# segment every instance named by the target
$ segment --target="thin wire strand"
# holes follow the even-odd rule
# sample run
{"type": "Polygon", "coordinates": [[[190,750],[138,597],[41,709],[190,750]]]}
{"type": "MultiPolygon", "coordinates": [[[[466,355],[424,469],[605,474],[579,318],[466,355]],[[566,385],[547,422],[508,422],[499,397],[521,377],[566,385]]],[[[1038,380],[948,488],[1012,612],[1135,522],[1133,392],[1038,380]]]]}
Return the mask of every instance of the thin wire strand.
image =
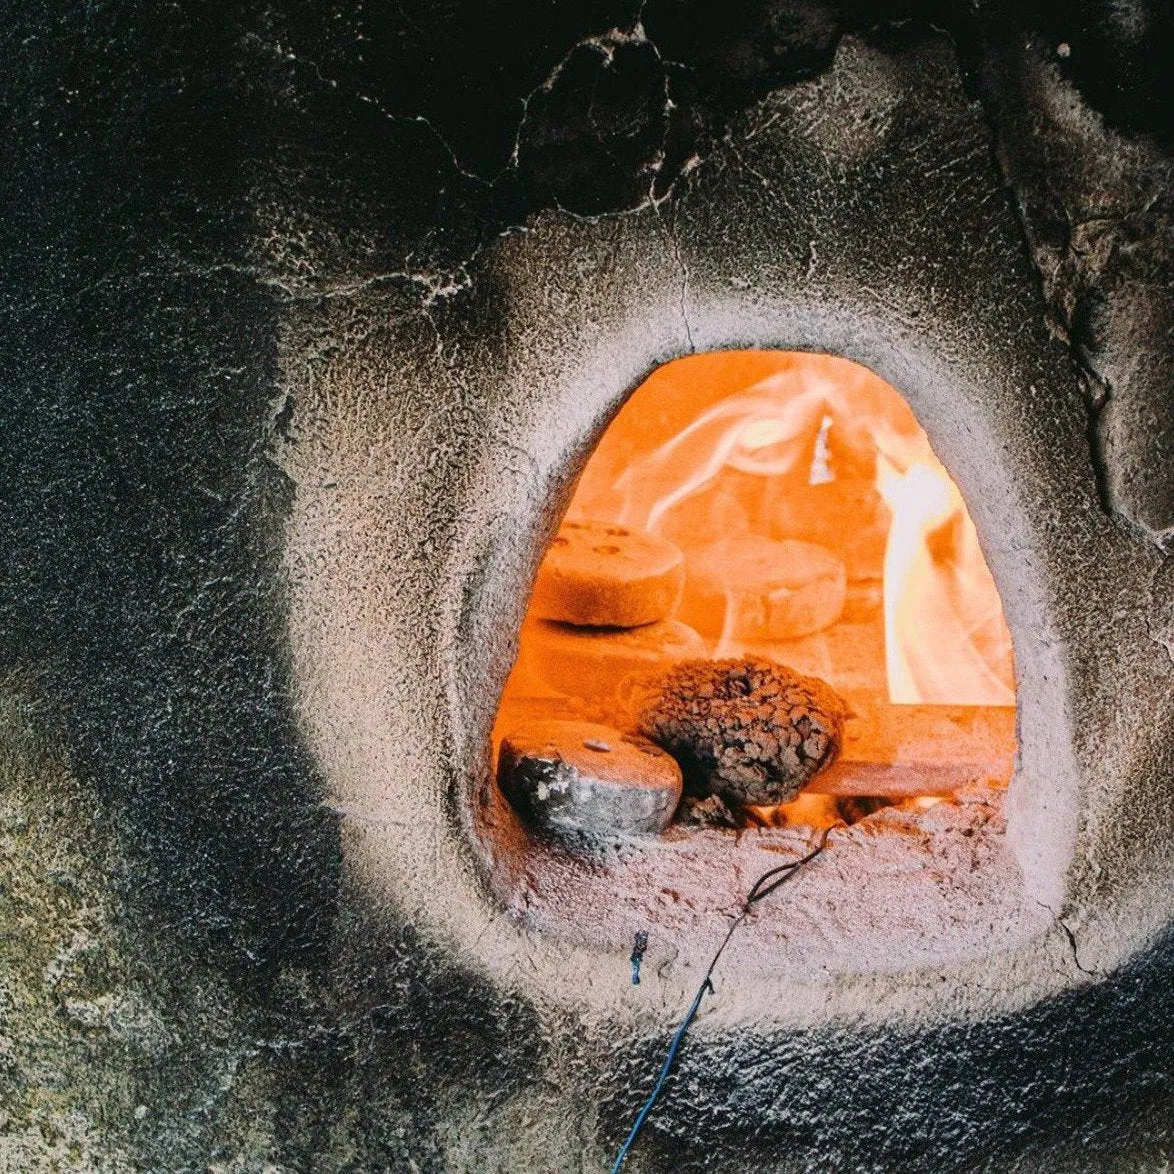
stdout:
{"type": "Polygon", "coordinates": [[[714,990],[711,979],[718,962],[737,928],[742,924],[754,905],[774,892],[798,870],[818,856],[825,848],[831,829],[826,827],[815,849],[799,859],[769,870],[758,878],[750,890],[739,913],[731,923],[724,938],[712,957],[706,972],[697,990],[687,1013],[673,1036],[654,1087],[638,1114],[611,1168],[611,1174],[619,1174],[633,1145],[643,1128],[660,1096],[685,1036],[697,1014],[705,994],[714,990]]]}

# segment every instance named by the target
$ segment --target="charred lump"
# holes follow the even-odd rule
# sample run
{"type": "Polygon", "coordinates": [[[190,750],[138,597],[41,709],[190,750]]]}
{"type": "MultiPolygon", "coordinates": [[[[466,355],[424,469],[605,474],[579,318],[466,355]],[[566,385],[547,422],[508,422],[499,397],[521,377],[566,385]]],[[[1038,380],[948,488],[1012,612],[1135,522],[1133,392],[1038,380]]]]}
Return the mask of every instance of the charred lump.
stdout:
{"type": "Polygon", "coordinates": [[[812,777],[833,761],[842,743],[846,706],[830,687],[816,678],[806,677],[764,658],[751,656],[718,660],[686,660],[672,667],[651,692],[637,718],[638,733],[667,750],[681,765],[687,790],[694,795],[715,795],[736,806],[778,804],[793,800],[812,777]]]}

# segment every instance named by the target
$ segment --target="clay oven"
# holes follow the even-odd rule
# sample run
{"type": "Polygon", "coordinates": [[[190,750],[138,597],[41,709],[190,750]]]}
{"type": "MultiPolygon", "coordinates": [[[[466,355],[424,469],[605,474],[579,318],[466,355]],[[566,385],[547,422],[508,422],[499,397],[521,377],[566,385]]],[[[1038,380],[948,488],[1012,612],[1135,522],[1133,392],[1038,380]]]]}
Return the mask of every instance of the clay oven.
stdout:
{"type": "Polygon", "coordinates": [[[12,675],[3,678],[0,941],[20,944],[0,961],[0,1164],[88,1169],[575,1171],[608,1169],[719,946],[729,940],[630,1170],[1158,1171],[1172,1154],[1174,844],[1174,458],[1168,16],[1149,3],[895,5],[678,0],[272,3],[237,7],[179,3],[163,18],[129,2],[16,12],[5,44],[4,317],[0,620],[12,675]],[[827,835],[822,853],[742,917],[754,881],[827,835]]]}
{"type": "MultiPolygon", "coordinates": [[[[625,401],[585,464],[569,508],[538,573],[493,732],[497,787],[480,790],[474,804],[502,900],[530,925],[602,942],[636,934],[693,936],[709,913],[736,904],[733,887],[797,850],[816,830],[867,822],[828,841],[838,850],[799,895],[803,924],[819,924],[818,948],[827,966],[838,950],[863,958],[866,937],[899,957],[910,931],[940,950],[985,948],[1023,932],[1022,875],[1005,843],[1004,795],[1015,760],[1014,665],[1001,603],[961,496],[900,393],[857,364],[814,354],[732,351],[693,356],[662,366],[625,401]],[[868,933],[860,915],[860,889],[869,892],[868,933]],[[596,856],[590,868],[576,867],[575,853],[596,856]],[[515,826],[503,795],[531,831],[515,826]]],[[[770,939],[760,915],[755,934],[770,939]]]]}
{"type": "MultiPolygon", "coordinates": [[[[294,620],[304,679],[315,682],[305,721],[343,809],[363,823],[351,859],[357,883],[405,906],[511,990],[617,1033],[665,1038],[755,875],[810,843],[813,793],[842,788],[811,782],[808,817],[744,812],[729,827],[673,825],[658,834],[617,835],[599,852],[582,851],[506,804],[495,781],[494,723],[538,678],[559,693],[559,655],[527,663],[535,627],[552,613],[526,614],[563,521],[648,528],[651,499],[634,525],[606,494],[641,469],[680,497],[678,440],[709,432],[710,451],[749,468],[780,442],[777,412],[715,441],[712,423],[739,396],[793,403],[794,380],[822,370],[836,386],[883,387],[931,473],[914,494],[917,509],[949,513],[981,583],[986,660],[978,695],[942,695],[971,717],[931,753],[937,766],[958,767],[952,783],[908,786],[924,801],[892,804],[833,833],[829,850],[730,944],[728,980],[696,1026],[696,1066],[744,1030],[761,1037],[847,1019],[891,1031],[965,1016],[974,991],[1010,1015],[1124,960],[1164,924],[1169,911],[1168,803],[1156,800],[1169,759],[1169,660],[1149,629],[1160,548],[1110,509],[1090,449],[1089,405],[1069,352],[1049,329],[1038,286],[980,114],[961,86],[950,51],[932,40],[895,51],[848,38],[819,79],[778,91],[733,124],[728,141],[664,205],[653,200],[620,217],[543,213],[484,248],[467,271],[468,285],[423,323],[390,291],[364,309],[364,344],[326,362],[306,357],[314,335],[292,332],[286,363],[319,405],[288,466],[300,485],[330,484],[330,492],[302,493],[293,520],[294,620]],[[684,372],[706,370],[695,390],[721,381],[721,360],[757,369],[696,403],[684,372]],[[657,1001],[627,981],[634,938],[643,933],[657,1001]],[[623,454],[609,447],[629,416],[650,412],[623,454]],[[373,430],[372,385],[397,409],[373,430]],[[1121,835],[1140,810],[1150,822],[1146,837],[1121,835]],[[616,465],[600,483],[592,461],[616,465]]],[[[697,574],[684,588],[708,657],[733,635],[707,617],[697,574]]],[[[567,653],[561,669],[580,679],[580,709],[543,715],[598,723],[587,666],[567,653]]],[[[904,720],[890,682],[868,738],[901,742],[904,720]]],[[[799,522],[758,538],[837,547],[837,536],[799,522]]],[[[804,451],[805,485],[817,480],[822,413],[804,451]]],[[[892,453],[888,490],[897,497],[915,462],[892,453]]],[[[747,521],[718,517],[706,540],[735,539],[747,521]]],[[[843,585],[862,608],[866,573],[858,569],[843,585]]],[[[892,530],[871,535],[873,573],[892,530]]],[[[578,750],[599,755],[598,735],[580,730],[578,750]]],[[[875,435],[864,459],[876,494],[877,447],[875,435]]],[[[834,770],[852,769],[852,733],[834,770]]],[[[709,584],[709,594],[737,594],[739,584],[709,584]]],[[[935,637],[929,660],[952,653],[935,637]]],[[[721,493],[714,478],[689,490],[721,493]]],[[[847,782],[845,799],[872,794],[847,782]]],[[[932,723],[941,710],[908,710],[932,723]]],[[[735,656],[755,642],[742,631],[735,656]]]]}
{"type": "MultiPolygon", "coordinates": [[[[483,252],[464,295],[430,329],[381,307],[383,341],[315,367],[315,392],[332,403],[289,466],[300,484],[331,483],[330,493],[304,494],[294,514],[295,629],[318,634],[300,644],[316,701],[306,718],[345,807],[395,827],[424,824],[433,854],[422,860],[415,837],[370,832],[372,878],[396,879],[492,968],[513,974],[524,950],[527,980],[547,998],[581,1000],[603,958],[627,959],[634,931],[650,931],[649,958],[680,991],[723,928],[725,911],[763,860],[765,837],[710,830],[622,853],[603,866],[529,834],[493,801],[491,733],[537,570],[612,420],[635,409],[651,376],[668,406],[681,404],[670,360],[733,350],[837,355],[898,390],[967,509],[1014,645],[1017,753],[1005,801],[992,808],[954,803],[907,815],[904,832],[882,837],[892,811],[853,826],[830,856],[740,940],[739,989],[713,1011],[714,1021],[823,1018],[829,1006],[870,1016],[901,1002],[930,1015],[935,1003],[910,976],[925,968],[979,969],[1017,1004],[1069,981],[1052,954],[1075,931],[1106,962],[1121,958],[1164,917],[1164,855],[1149,838],[1120,851],[1115,815],[1152,788],[1163,757],[1167,661],[1145,627],[1158,548],[1106,514],[1089,453],[1087,408],[1068,357],[1047,331],[1015,221],[990,166],[986,134],[938,45],[896,59],[863,43],[843,42],[831,70],[815,82],[773,95],[739,132],[737,156],[699,170],[668,212],[653,204],[620,218],[586,220],[548,213],[483,252]],[[365,390],[376,367],[381,385],[398,381],[396,420],[371,433],[365,390]],[[914,75],[933,101],[915,111],[903,96],[914,75]],[[400,776],[406,752],[414,783],[388,787],[389,770],[400,776]],[[880,91],[888,104],[884,119],[869,117],[880,91]],[[812,184],[817,159],[828,183],[812,184]]],[[[1004,708],[1011,688],[1005,645],[998,654],[1004,708]]],[[[1003,731],[998,771],[1007,782],[1010,738],[1003,731]]]]}
{"type": "MultiPolygon", "coordinates": [[[[867,742],[901,744],[913,720],[939,721],[942,704],[969,707],[930,757],[953,781],[899,783],[925,802],[894,803],[831,834],[830,849],[731,943],[722,991],[696,1026],[698,1057],[732,1031],[808,1030],[841,1018],[890,1027],[951,1019],[980,987],[1007,1014],[1126,960],[1169,916],[1168,803],[1154,801],[1169,760],[1169,657],[1149,636],[1159,546],[1109,511],[1090,450],[1088,404],[1069,353],[1050,331],[1018,223],[991,160],[989,134],[940,42],[894,51],[847,39],[819,79],[777,92],[733,124],[728,142],[665,205],[652,201],[623,216],[587,218],[549,211],[488,245],[468,270],[468,286],[423,322],[390,292],[363,309],[365,343],[325,362],[305,356],[314,334],[291,333],[286,363],[319,405],[286,466],[303,487],[293,520],[294,622],[302,679],[315,682],[304,716],[341,808],[363,822],[352,861],[358,883],[405,906],[517,994],[587,1015],[622,1035],[670,1028],[754,876],[809,842],[809,827],[841,817],[812,794],[894,798],[882,787],[834,780],[869,769],[867,742]],[[953,518],[951,551],[968,550],[976,594],[963,601],[984,652],[962,689],[917,708],[898,672],[901,615],[892,611],[883,703],[847,734],[838,764],[810,782],[807,814],[741,812],[735,829],[695,823],[641,836],[620,834],[596,854],[544,833],[504,801],[495,781],[493,725],[506,735],[518,697],[578,691],[579,707],[538,716],[602,722],[590,677],[600,666],[574,661],[567,627],[540,630],[565,648],[533,655],[536,626],[577,617],[527,608],[564,519],[666,536],[670,506],[722,493],[773,455],[785,467],[785,418],[812,379],[825,381],[817,416],[802,423],[804,486],[832,477],[819,438],[842,463],[835,397],[891,395],[867,444],[855,452],[870,474],[859,505],[860,548],[803,517],[799,502],[774,502],[791,521],[756,533],[749,485],[724,517],[713,500],[706,541],[800,542],[833,552],[833,609],[862,608],[894,538],[895,502],[907,491],[923,558],[928,515],[953,518]],[[635,934],[647,934],[645,972],[656,975],[656,1008],[626,977],[635,934]],[[1123,837],[1123,813],[1142,811],[1150,833],[1123,837]],[[737,402],[772,405],[726,428],[737,402]],[[865,516],[889,493],[885,527],[865,516]]],[[[687,551],[683,603],[636,619],[684,624],[674,638],[738,656],[774,635],[731,603],[716,621],[704,596],[737,597],[745,582],[712,582],[714,563],[687,551]]],[[[852,667],[819,660],[837,627],[823,616],[796,666],[850,692],[852,667]]],[[[934,635],[927,665],[952,657],[949,639],[934,635]]],[[[871,767],[901,766],[896,749],[871,767]]],[[[602,753],[587,732],[577,749],[602,753]]]]}

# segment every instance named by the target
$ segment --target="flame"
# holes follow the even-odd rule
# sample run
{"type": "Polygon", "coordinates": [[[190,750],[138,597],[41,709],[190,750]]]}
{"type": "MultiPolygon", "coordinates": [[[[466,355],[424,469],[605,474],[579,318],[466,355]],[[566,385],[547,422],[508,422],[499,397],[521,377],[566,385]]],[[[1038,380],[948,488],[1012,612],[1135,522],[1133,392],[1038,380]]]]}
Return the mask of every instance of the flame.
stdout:
{"type": "Polygon", "coordinates": [[[1011,646],[997,593],[978,548],[977,535],[957,488],[942,465],[919,460],[901,474],[882,455],[878,457],[878,488],[893,513],[884,558],[884,615],[888,700],[897,704],[936,703],[975,705],[1014,705],[1014,692],[1003,675],[1011,646]],[[997,624],[994,647],[983,648],[976,639],[984,626],[997,624]],[[954,531],[954,542],[931,542],[950,525],[954,531]]]}
{"type": "Polygon", "coordinates": [[[683,549],[688,574],[682,617],[704,633],[715,656],[762,650],[844,687],[866,687],[898,704],[1014,705],[1011,647],[1000,603],[962,497],[903,398],[877,375],[844,359],[794,353],[732,352],[689,357],[662,367],[630,398],[602,439],[577,489],[570,516],[610,521],[669,538],[683,549]],[[802,611],[799,591],[817,589],[774,577],[765,557],[772,543],[806,544],[828,551],[846,567],[849,616],[822,632],[793,637],[778,616],[802,611]],[[873,597],[884,603],[875,618],[855,615],[873,597]],[[876,665],[864,664],[875,645],[876,665]]]}

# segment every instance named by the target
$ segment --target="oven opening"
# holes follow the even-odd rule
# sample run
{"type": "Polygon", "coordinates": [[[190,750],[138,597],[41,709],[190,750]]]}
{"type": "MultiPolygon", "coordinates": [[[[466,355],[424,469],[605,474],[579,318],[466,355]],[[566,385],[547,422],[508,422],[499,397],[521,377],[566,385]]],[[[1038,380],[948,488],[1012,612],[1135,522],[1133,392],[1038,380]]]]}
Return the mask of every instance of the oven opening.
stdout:
{"type": "Polygon", "coordinates": [[[1015,678],[1010,634],[966,504],[902,395],[873,372],[844,358],[796,352],[734,351],[689,356],[659,367],[626,401],[587,462],[569,508],[539,567],[513,671],[505,687],[494,729],[495,774],[501,793],[534,834],[581,853],[614,838],[672,836],[694,829],[820,828],[863,821],[891,807],[908,814],[1006,788],[1015,760],[1015,678]]]}

